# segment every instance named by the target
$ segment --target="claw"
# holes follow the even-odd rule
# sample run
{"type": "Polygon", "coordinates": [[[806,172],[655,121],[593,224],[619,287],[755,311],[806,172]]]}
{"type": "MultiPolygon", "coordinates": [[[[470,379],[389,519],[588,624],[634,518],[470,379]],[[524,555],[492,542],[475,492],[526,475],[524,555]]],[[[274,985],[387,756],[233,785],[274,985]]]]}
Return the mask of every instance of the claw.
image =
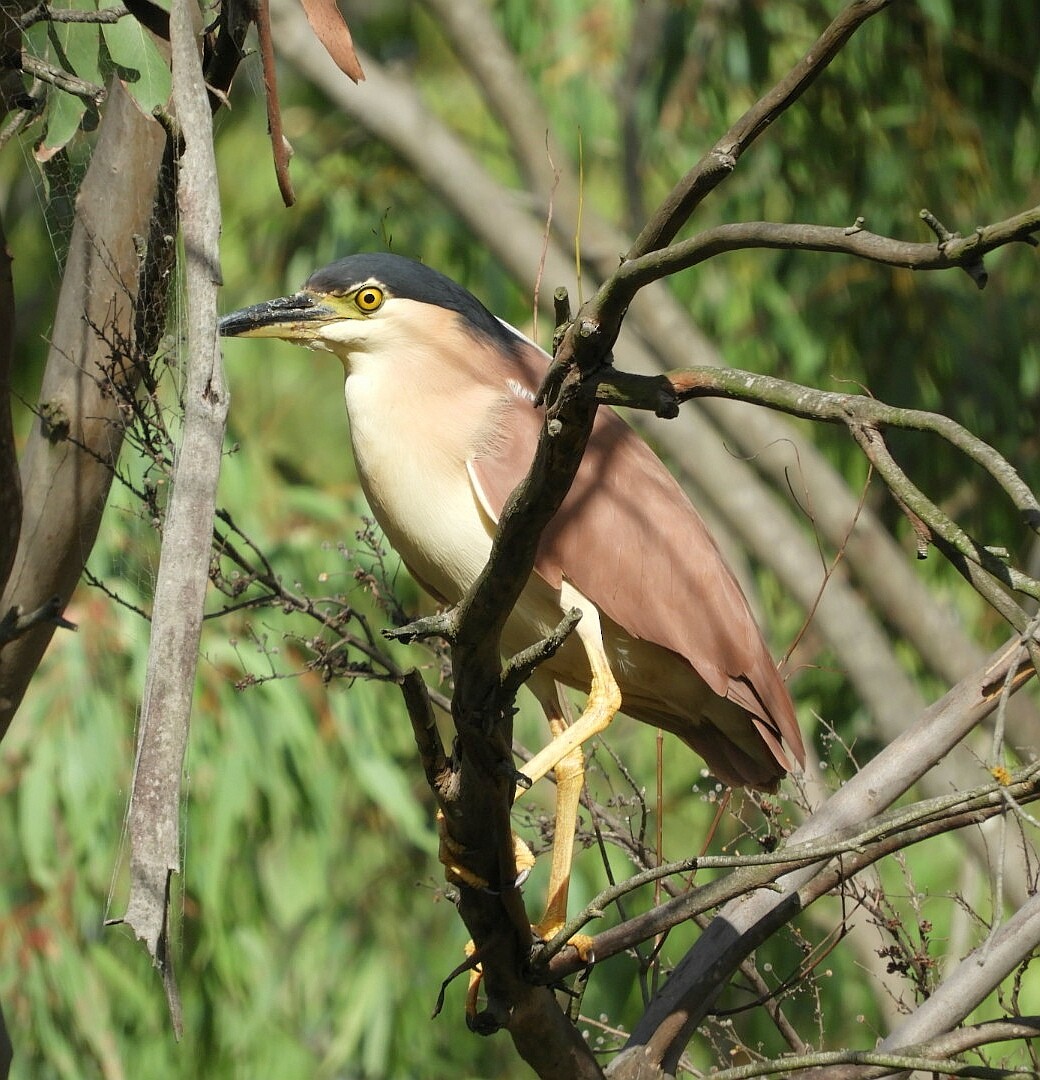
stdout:
{"type": "MultiPolygon", "coordinates": [[[[483,976],[481,964],[477,963],[470,969],[465,1000],[465,1012],[467,1023],[471,1030],[477,1014],[478,993],[483,976]]],[[[471,957],[475,954],[476,948],[472,940],[466,943],[464,950],[466,956],[471,957]]]]}
{"type": "MultiPolygon", "coordinates": [[[[442,812],[438,810],[436,819],[439,839],[438,859],[445,868],[446,879],[452,884],[463,885],[482,890],[489,890],[489,884],[487,880],[468,869],[463,863],[464,848],[449,835],[445,818],[442,812]]],[[[526,843],[517,835],[513,833],[514,859],[517,873],[512,886],[518,888],[528,877],[535,863],[535,857],[526,843]]]]}
{"type": "Polygon", "coordinates": [[[465,850],[448,833],[445,819],[442,812],[438,810],[436,819],[439,839],[438,859],[445,868],[446,879],[452,884],[465,885],[477,889],[486,889],[489,883],[483,878],[467,869],[460,860],[465,850]]]}

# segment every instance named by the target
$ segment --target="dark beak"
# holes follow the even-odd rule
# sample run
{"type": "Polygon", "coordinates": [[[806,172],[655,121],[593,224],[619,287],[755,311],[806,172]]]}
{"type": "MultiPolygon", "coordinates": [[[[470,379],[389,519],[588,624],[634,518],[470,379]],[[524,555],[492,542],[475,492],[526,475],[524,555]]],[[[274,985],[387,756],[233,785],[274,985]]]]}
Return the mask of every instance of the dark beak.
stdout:
{"type": "Polygon", "coordinates": [[[282,336],[277,330],[288,331],[299,324],[323,320],[335,315],[333,309],[322,303],[319,297],[307,292],[300,292],[290,296],[269,300],[225,315],[219,322],[219,334],[229,337],[257,335],[262,336],[282,336]]]}

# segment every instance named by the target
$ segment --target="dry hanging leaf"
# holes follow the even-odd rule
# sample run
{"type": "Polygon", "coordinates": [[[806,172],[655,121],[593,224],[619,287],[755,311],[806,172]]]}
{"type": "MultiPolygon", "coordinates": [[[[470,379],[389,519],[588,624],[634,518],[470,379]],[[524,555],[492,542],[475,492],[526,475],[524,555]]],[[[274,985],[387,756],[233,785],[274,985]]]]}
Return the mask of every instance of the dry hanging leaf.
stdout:
{"type": "Polygon", "coordinates": [[[355,52],[350,31],[337,5],[335,0],[301,0],[307,19],[319,40],[339,68],[356,83],[364,80],[365,76],[355,52]]]}

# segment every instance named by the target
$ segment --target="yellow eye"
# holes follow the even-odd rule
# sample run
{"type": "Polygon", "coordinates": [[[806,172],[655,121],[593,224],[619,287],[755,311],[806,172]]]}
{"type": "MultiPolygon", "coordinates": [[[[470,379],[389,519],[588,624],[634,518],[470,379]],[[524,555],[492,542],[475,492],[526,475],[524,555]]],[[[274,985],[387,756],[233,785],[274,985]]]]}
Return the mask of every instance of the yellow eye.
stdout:
{"type": "Polygon", "coordinates": [[[354,299],[355,304],[360,311],[367,313],[373,312],[381,306],[384,300],[384,294],[382,290],[373,286],[367,286],[359,290],[354,299]]]}

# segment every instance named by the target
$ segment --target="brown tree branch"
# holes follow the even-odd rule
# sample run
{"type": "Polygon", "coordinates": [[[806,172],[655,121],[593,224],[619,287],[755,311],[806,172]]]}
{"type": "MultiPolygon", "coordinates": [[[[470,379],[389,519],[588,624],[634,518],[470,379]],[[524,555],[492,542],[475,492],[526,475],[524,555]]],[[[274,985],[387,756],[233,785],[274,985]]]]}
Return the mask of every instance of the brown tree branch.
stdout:
{"type": "Polygon", "coordinates": [[[112,24],[129,14],[128,9],[119,5],[95,11],[75,10],[51,7],[47,0],[43,0],[19,16],[16,21],[19,27],[24,30],[39,22],[68,23],[112,24]]]}
{"type": "Polygon", "coordinates": [[[480,957],[488,1006],[474,1019],[475,1029],[486,1035],[506,1027],[520,1055],[544,1078],[597,1077],[603,1075],[595,1059],[548,989],[535,985],[524,975],[531,946],[530,924],[516,882],[517,875],[510,816],[517,781],[511,758],[513,701],[518,687],[509,670],[502,675],[500,641],[503,627],[533,569],[539,536],[568,491],[591,430],[597,404],[588,386],[577,377],[561,382],[558,397],[549,405],[533,466],[504,507],[488,564],[463,601],[445,615],[393,633],[396,638],[438,632],[451,641],[455,688],[451,710],[458,735],[456,761],[449,781],[439,772],[435,791],[452,848],[466,853],[466,870],[489,884],[483,888],[461,879],[459,908],[480,957]]]}
{"type": "Polygon", "coordinates": [[[627,305],[639,289],[650,283],[728,252],[752,249],[793,250],[844,254],[887,265],[916,270],[946,270],[957,267],[973,271],[972,276],[981,289],[986,279],[978,270],[986,254],[1013,243],[1037,246],[1034,234],[1040,231],[1040,210],[1038,206],[991,225],[978,227],[967,237],[952,235],[938,243],[913,243],[877,235],[857,226],[845,228],[807,224],[792,224],[760,221],[725,224],[706,230],[689,239],[623,262],[611,282],[611,290],[617,290],[619,295],[610,302],[627,305]]]}

